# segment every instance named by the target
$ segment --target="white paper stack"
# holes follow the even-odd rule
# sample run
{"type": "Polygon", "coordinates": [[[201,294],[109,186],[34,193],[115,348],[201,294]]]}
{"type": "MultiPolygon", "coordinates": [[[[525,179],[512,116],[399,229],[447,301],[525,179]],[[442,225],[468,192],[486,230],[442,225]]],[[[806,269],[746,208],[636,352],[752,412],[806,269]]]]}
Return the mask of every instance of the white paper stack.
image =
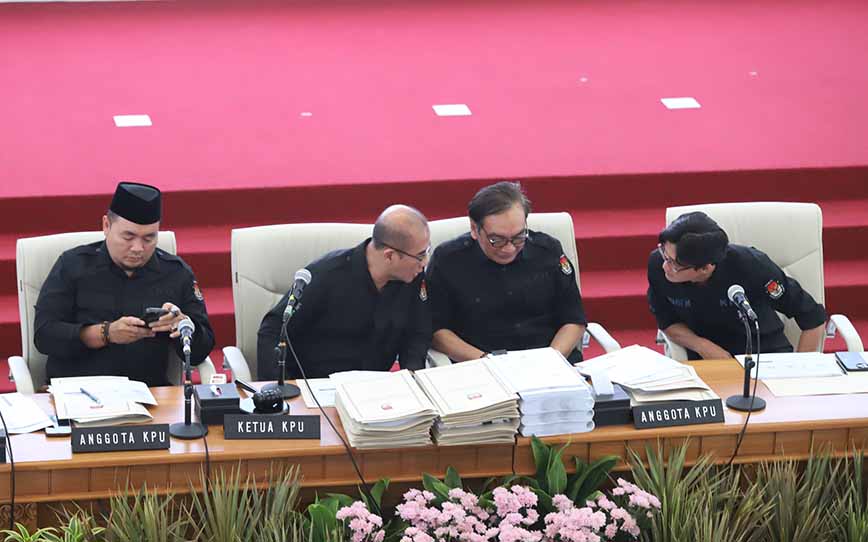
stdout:
{"type": "Polygon", "coordinates": [[[594,427],[593,416],[594,399],[590,388],[586,382],[558,351],[551,348],[511,351],[504,355],[493,356],[485,361],[499,379],[506,385],[507,389],[519,395],[520,424],[519,431],[524,436],[547,436],[591,431],[594,427]]]}
{"type": "Polygon", "coordinates": [[[594,375],[607,375],[611,382],[620,384],[630,396],[632,405],[664,401],[698,401],[720,398],[702,380],[691,366],[682,364],[651,349],[637,345],[633,345],[610,353],[581,362],[576,365],[581,373],[594,379],[594,375]]]}
{"type": "Polygon", "coordinates": [[[157,401],[144,382],[130,380],[126,377],[110,376],[93,376],[91,377],[68,377],[51,379],[49,390],[53,397],[58,418],[63,419],[72,419],[78,427],[104,426],[153,421],[153,417],[143,405],[157,405],[157,401]]]}
{"type": "Polygon", "coordinates": [[[54,425],[49,417],[31,397],[16,392],[0,395],[0,409],[10,434],[17,434],[33,432],[54,425]]]}
{"type": "Polygon", "coordinates": [[[407,369],[392,373],[386,372],[375,378],[337,383],[335,405],[351,445],[360,449],[410,447],[431,444],[430,430],[437,414],[434,406],[407,369]]]}
{"type": "Polygon", "coordinates": [[[432,401],[437,410],[439,417],[433,428],[434,439],[438,445],[453,445],[495,443],[513,443],[519,421],[518,398],[516,394],[508,391],[504,385],[494,374],[484,360],[475,360],[417,371],[415,377],[420,386],[432,401]]]}

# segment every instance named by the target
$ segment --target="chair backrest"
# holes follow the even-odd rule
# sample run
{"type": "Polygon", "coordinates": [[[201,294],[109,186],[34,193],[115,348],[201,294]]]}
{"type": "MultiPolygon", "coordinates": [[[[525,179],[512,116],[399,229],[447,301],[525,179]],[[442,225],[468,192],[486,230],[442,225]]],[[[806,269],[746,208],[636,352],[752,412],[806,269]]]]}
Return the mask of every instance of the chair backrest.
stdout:
{"type": "MultiPolygon", "coordinates": [[[[257,347],[257,333],[263,317],[280,299],[292,285],[295,272],[330,251],[354,246],[371,235],[372,224],[322,223],[306,223],[252,227],[232,230],[231,258],[236,334],[236,345],[245,357],[254,378],[258,376],[257,347]]],[[[528,222],[531,229],[544,231],[560,240],[568,257],[575,263],[577,283],[579,278],[575,239],[572,220],[568,213],[534,213],[529,216],[528,222]]],[[[430,221],[431,242],[433,246],[469,231],[469,221],[466,217],[430,221]]]]}
{"type": "MultiPolygon", "coordinates": [[[[668,208],[666,212],[667,225],[683,213],[694,211],[704,211],[725,230],[732,243],[753,246],[767,254],[789,276],[797,280],[801,285],[818,303],[825,304],[823,267],[822,214],[820,207],[811,203],[771,202],[747,202],[695,205],[668,208]]],[[[794,320],[778,313],[785,325],[785,333],[791,344],[796,345],[801,331],[794,320]]]]}
{"type": "MultiPolygon", "coordinates": [[[[19,307],[22,343],[22,355],[28,366],[35,387],[41,386],[46,377],[45,366],[47,357],[36,349],[33,340],[35,312],[35,307],[42,285],[59,256],[65,251],[80,245],[91,243],[104,239],[104,234],[100,230],[91,232],[76,232],[18,239],[16,246],[16,261],[19,307]]],[[[160,231],[158,241],[158,247],[173,254],[177,251],[175,236],[172,231],[160,231]]],[[[169,375],[171,381],[177,382],[179,373],[170,362],[169,375]]]]}

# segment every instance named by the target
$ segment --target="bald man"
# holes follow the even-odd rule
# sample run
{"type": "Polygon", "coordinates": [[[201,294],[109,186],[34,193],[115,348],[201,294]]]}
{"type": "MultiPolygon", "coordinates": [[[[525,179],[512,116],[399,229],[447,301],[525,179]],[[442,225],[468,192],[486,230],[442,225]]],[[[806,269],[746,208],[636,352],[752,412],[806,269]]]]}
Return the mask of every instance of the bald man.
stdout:
{"type": "MultiPolygon", "coordinates": [[[[396,360],[406,369],[423,368],[431,339],[431,324],[423,271],[431,252],[428,221],[417,209],[397,204],[383,211],[373,227],[372,237],[352,248],[332,252],[306,266],[314,278],[305,290],[304,301],[288,323],[289,337],[308,378],[326,377],[333,372],[352,370],[388,370],[396,360]]],[[[275,352],[289,292],[266,314],[259,329],[257,354],[260,380],[276,379],[278,375],[275,352]]],[[[286,364],[287,378],[301,378],[290,352],[286,364]]]]}

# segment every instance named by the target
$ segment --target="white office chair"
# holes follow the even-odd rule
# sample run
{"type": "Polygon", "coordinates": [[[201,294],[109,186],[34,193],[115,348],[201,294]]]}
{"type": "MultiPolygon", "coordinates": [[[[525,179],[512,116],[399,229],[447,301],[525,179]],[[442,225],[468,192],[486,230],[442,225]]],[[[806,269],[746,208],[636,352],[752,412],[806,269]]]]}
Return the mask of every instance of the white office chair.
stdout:
{"type": "MultiPolygon", "coordinates": [[[[780,202],[746,202],[696,205],[675,207],[666,209],[666,224],[670,223],[679,216],[687,212],[702,211],[716,221],[724,230],[732,243],[753,246],[767,254],[787,275],[797,280],[803,288],[820,304],[825,304],[822,232],[822,212],[817,204],[780,202]]],[[[839,331],[849,351],[863,351],[863,344],[857,332],[847,317],[840,314],[833,314],[827,326],[827,337],[839,331]]],[[[658,330],[658,341],[663,343],[667,355],[677,360],[687,360],[687,354],[684,348],[672,342],[663,332],[658,330]]],[[[792,345],[797,345],[801,331],[795,320],[778,313],[784,324],[784,333],[792,345]]]]}
{"type": "MultiPolygon", "coordinates": [[[[330,251],[354,246],[371,235],[372,224],[352,224],[329,223],[276,225],[236,229],[232,231],[231,252],[236,331],[236,346],[224,347],[224,358],[236,377],[247,380],[255,379],[259,372],[256,354],[258,330],[263,317],[291,287],[295,271],[330,251]]],[[[535,213],[528,218],[530,228],[545,231],[561,240],[568,257],[576,264],[576,279],[578,283],[578,264],[572,220],[568,213],[535,213]]],[[[465,217],[432,221],[429,223],[432,246],[469,231],[469,220],[465,217]]],[[[589,324],[588,331],[608,352],[621,347],[599,324],[589,324]]],[[[431,350],[429,354],[429,365],[439,365],[451,363],[442,353],[431,350]]]]}
{"type": "MultiPolygon", "coordinates": [[[[46,364],[47,356],[38,351],[33,343],[35,312],[35,306],[43,283],[61,253],[77,246],[105,239],[101,231],[94,232],[77,232],[18,239],[16,249],[16,260],[20,321],[22,341],[22,355],[9,357],[10,379],[14,381],[17,391],[26,394],[33,394],[46,380],[46,364]]],[[[169,231],[159,232],[158,247],[172,254],[176,254],[176,242],[174,233],[169,231]]],[[[177,385],[181,380],[181,360],[172,352],[167,373],[170,382],[177,385]]],[[[202,381],[208,381],[215,370],[209,357],[198,368],[202,381]]]]}

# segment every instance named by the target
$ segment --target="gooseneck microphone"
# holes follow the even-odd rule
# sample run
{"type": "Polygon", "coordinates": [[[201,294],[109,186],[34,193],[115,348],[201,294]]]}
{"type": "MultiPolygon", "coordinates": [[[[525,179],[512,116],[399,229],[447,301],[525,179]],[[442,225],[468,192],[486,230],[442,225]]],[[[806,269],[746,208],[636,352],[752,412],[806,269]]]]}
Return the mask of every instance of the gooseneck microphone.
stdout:
{"type": "Polygon", "coordinates": [[[300,303],[303,292],[306,286],[311,282],[312,276],[309,270],[302,268],[295,273],[294,282],[290,291],[287,305],[283,314],[283,322],[287,322],[291,317],[300,303]]]}
{"type": "Polygon", "coordinates": [[[743,287],[737,284],[733,284],[728,290],[727,293],[728,299],[748,318],[752,321],[757,321],[758,317],[752,308],[747,298],[743,287]]]}
{"type": "Polygon", "coordinates": [[[190,318],[186,318],[178,324],[178,329],[183,346],[183,352],[186,356],[191,354],[191,345],[192,337],[195,331],[195,326],[193,322],[190,318]]]}

